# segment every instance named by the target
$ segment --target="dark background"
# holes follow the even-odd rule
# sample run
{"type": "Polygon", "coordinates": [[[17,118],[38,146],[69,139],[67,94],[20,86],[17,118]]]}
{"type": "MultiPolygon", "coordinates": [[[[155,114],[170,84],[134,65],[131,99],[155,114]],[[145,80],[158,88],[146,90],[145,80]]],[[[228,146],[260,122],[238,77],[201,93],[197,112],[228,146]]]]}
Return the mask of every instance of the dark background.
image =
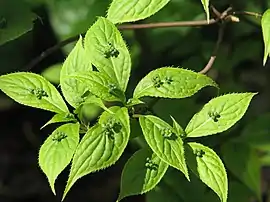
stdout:
{"type": "MultiPolygon", "coordinates": [[[[219,94],[231,92],[259,92],[252,102],[248,112],[238,124],[223,135],[216,137],[209,137],[201,141],[210,146],[218,146],[228,139],[244,135],[247,127],[263,130],[264,134],[263,139],[258,138],[244,139],[243,141],[259,154],[255,157],[263,164],[252,169],[262,171],[262,179],[254,183],[262,183],[262,195],[266,195],[268,184],[268,166],[270,162],[268,155],[270,148],[269,120],[270,102],[269,79],[270,73],[269,62],[263,68],[262,63],[264,49],[260,24],[260,18],[239,15],[240,23],[227,23],[224,38],[219,50],[217,59],[208,75],[214,79],[220,86],[219,94]],[[252,126],[257,119],[256,126],[252,126]]],[[[0,202],[19,202],[34,201],[38,202],[59,201],[68,176],[68,168],[61,174],[56,183],[57,197],[53,196],[45,176],[39,168],[37,158],[40,145],[55,128],[55,124],[40,131],[41,126],[52,117],[52,113],[23,106],[13,102],[2,93],[0,99],[0,202]]],[[[35,1],[27,0],[37,17],[34,21],[33,29],[25,34],[0,46],[0,74],[18,71],[24,71],[32,60],[50,47],[69,37],[85,32],[95,20],[95,16],[103,16],[109,4],[109,0],[61,0],[35,1]]],[[[132,75],[129,85],[129,92],[130,96],[137,82],[151,70],[163,66],[179,66],[199,72],[207,63],[215,46],[219,24],[202,27],[186,27],[153,29],[130,31],[123,31],[123,36],[127,43],[132,56],[133,64],[132,75]]],[[[106,170],[86,176],[78,181],[69,193],[65,201],[73,201],[110,202],[116,200],[119,187],[121,171],[125,162],[134,151],[133,147],[129,146],[117,164],[106,170]]],[[[169,121],[169,115],[173,115],[183,127],[187,124],[190,118],[211,98],[217,95],[216,91],[206,88],[193,97],[182,100],[170,100],[162,99],[155,104],[154,109],[157,114],[164,119],[169,121]]],[[[205,19],[205,14],[199,0],[172,0],[161,12],[140,23],[155,22],[179,21],[205,19]]],[[[235,11],[245,10],[262,13],[270,6],[267,0],[230,0],[222,1],[214,0],[210,2],[220,11],[224,10],[231,5],[235,11]]],[[[72,44],[58,50],[30,70],[36,73],[43,73],[49,67],[56,64],[61,64],[72,47],[72,44]]],[[[46,77],[57,85],[57,74],[60,70],[56,68],[54,73],[47,72],[46,77]]],[[[144,201],[144,196],[128,198],[122,201],[144,201]]],[[[9,10],[16,9],[9,6],[9,10]]],[[[19,18],[24,16],[15,16],[19,18]]]]}

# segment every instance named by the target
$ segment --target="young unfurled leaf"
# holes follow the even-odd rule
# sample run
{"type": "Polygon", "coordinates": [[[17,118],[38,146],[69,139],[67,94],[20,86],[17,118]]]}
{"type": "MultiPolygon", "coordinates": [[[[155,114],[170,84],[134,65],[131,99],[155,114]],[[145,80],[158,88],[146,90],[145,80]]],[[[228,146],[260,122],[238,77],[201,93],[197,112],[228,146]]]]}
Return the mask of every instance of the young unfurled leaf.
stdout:
{"type": "Polygon", "coordinates": [[[61,113],[63,114],[55,114],[46,124],[41,127],[41,129],[42,129],[48,125],[50,124],[57,123],[76,121],[76,119],[73,114],[69,113],[64,113],[66,114],[61,113]]]}
{"type": "Polygon", "coordinates": [[[173,122],[173,127],[176,131],[178,135],[183,136],[185,136],[185,131],[183,129],[173,117],[171,115],[171,118],[173,122]]]}
{"type": "Polygon", "coordinates": [[[103,100],[110,101],[120,101],[124,102],[125,100],[125,96],[123,92],[114,81],[105,74],[100,72],[93,71],[90,73],[83,73],[73,74],[68,77],[72,78],[77,80],[85,84],[91,93],[100,98],[103,100]]]}
{"type": "Polygon", "coordinates": [[[144,19],[154,14],[164,7],[171,0],[119,0],[113,0],[111,5],[108,10],[108,16],[107,18],[115,24],[117,23],[130,22],[144,19]]]}
{"type": "Polygon", "coordinates": [[[221,149],[225,164],[230,171],[241,181],[255,194],[256,194],[258,201],[261,197],[261,195],[260,184],[261,174],[260,169],[261,169],[258,155],[256,151],[247,145],[241,143],[237,143],[229,142],[225,144],[224,144],[221,149]]]}
{"type": "Polygon", "coordinates": [[[113,114],[113,112],[105,106],[102,100],[102,99],[99,98],[93,95],[92,96],[88,96],[85,100],[81,105],[89,104],[93,104],[100,107],[101,108],[106,111],[112,114],[113,114]]]}
{"type": "Polygon", "coordinates": [[[262,17],[261,22],[263,36],[264,44],[264,50],[263,65],[265,65],[268,57],[270,54],[270,9],[266,10],[268,11],[265,11],[262,17]]]}
{"type": "Polygon", "coordinates": [[[58,176],[65,168],[70,162],[77,146],[79,142],[79,124],[73,124],[69,123],[61,126],[58,128],[49,136],[41,147],[39,153],[39,164],[42,170],[46,175],[48,179],[51,188],[54,194],[56,195],[54,185],[55,181],[58,176]]]}
{"type": "Polygon", "coordinates": [[[62,91],[65,98],[68,102],[69,104],[75,108],[77,108],[84,100],[84,96],[83,98],[84,93],[88,91],[88,85],[83,82],[79,81],[69,76],[75,73],[79,73],[83,74],[86,73],[90,73],[92,70],[92,66],[90,62],[89,57],[86,53],[86,52],[83,46],[83,40],[81,36],[76,45],[68,56],[63,65],[60,76],[60,82],[62,91]]]}
{"type": "Polygon", "coordinates": [[[42,109],[47,110],[58,113],[68,113],[69,111],[65,103],[60,94],[54,86],[41,76],[33,73],[23,72],[13,73],[5,75],[0,76],[0,89],[6,94],[17,102],[21,104],[42,109]]]}
{"type": "Polygon", "coordinates": [[[217,97],[209,101],[198,113],[193,116],[185,130],[187,137],[198,137],[216,134],[224,131],[228,129],[233,126],[236,122],[240,120],[245,113],[248,107],[251,100],[256,93],[235,93],[233,94],[229,94],[217,97]]]}
{"type": "Polygon", "coordinates": [[[183,98],[191,96],[204,87],[208,86],[212,86],[217,87],[217,84],[210,78],[202,74],[196,73],[192,71],[184,69],[178,68],[168,67],[164,67],[152,71],[140,81],[135,89],[134,94],[134,98],[139,98],[144,96],[148,96],[170,98],[183,98]]]}
{"type": "Polygon", "coordinates": [[[168,164],[164,162],[157,156],[148,149],[141,149],[134,154],[128,161],[125,166],[122,173],[121,182],[121,187],[120,194],[117,201],[119,201],[125,197],[133,195],[142,194],[147,192],[154,188],[159,182],[164,175],[168,167],[168,164]]]}
{"type": "Polygon", "coordinates": [[[117,83],[122,91],[124,92],[127,86],[130,74],[131,68],[131,60],[129,52],[123,39],[118,29],[108,20],[106,18],[100,17],[93,26],[92,25],[86,34],[85,39],[85,48],[88,53],[88,57],[98,70],[102,72],[113,79],[113,81],[117,83]]]}
{"type": "Polygon", "coordinates": [[[209,0],[201,0],[201,2],[205,11],[207,19],[208,23],[210,19],[209,6],[209,0]]]}
{"type": "Polygon", "coordinates": [[[189,181],[188,169],[186,165],[184,148],[182,139],[175,129],[170,126],[170,125],[159,118],[151,115],[141,116],[139,119],[142,130],[145,138],[148,144],[151,148],[157,155],[160,158],[165,162],[184,173],[184,174],[189,181]]]}
{"type": "Polygon", "coordinates": [[[114,107],[116,108],[111,111],[116,112],[113,115],[107,112],[104,112],[98,123],[89,130],[85,135],[78,146],[74,155],[73,159],[69,178],[64,192],[63,199],[66,195],[74,183],[80,178],[88,174],[99,170],[104,169],[112,165],[119,159],[123,152],[128,142],[130,134],[130,126],[128,112],[127,108],[114,107]]]}
{"type": "Polygon", "coordinates": [[[226,202],[227,201],[228,189],[228,183],[227,174],[223,164],[218,155],[211,149],[203,145],[196,143],[192,142],[194,143],[189,143],[186,147],[187,163],[189,168],[208,186],[217,194],[222,202],[226,202]]]}
{"type": "Polygon", "coordinates": [[[144,102],[136,98],[132,98],[128,100],[126,106],[129,107],[141,104],[145,103],[144,102]]]}

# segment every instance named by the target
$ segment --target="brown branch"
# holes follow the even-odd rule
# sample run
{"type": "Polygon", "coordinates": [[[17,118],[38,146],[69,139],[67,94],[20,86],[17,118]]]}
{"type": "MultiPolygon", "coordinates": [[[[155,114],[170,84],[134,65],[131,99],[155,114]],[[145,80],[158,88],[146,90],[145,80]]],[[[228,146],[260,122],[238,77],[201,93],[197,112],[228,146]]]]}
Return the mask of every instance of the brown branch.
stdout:
{"type": "Polygon", "coordinates": [[[136,24],[120,25],[118,28],[121,30],[128,30],[141,29],[160,28],[177,27],[184,27],[201,26],[206,26],[211,24],[215,24],[220,19],[210,19],[208,24],[207,20],[188,21],[172,22],[164,22],[154,23],[140,24],[136,24]]]}
{"type": "Polygon", "coordinates": [[[235,11],[234,10],[233,15],[246,15],[253,16],[257,18],[261,18],[262,16],[262,14],[254,12],[244,11],[235,11]]]}
{"type": "MultiPolygon", "coordinates": [[[[157,28],[180,27],[206,26],[217,23],[221,20],[225,19],[229,19],[233,22],[232,18],[227,18],[231,15],[229,13],[232,9],[231,7],[227,8],[224,12],[221,13],[215,9],[215,7],[211,5],[211,8],[216,17],[209,20],[209,22],[206,20],[189,21],[171,22],[160,22],[156,23],[138,24],[130,24],[117,26],[119,30],[125,30],[144,29],[157,28]]],[[[25,71],[29,71],[46,58],[57,50],[67,45],[68,44],[78,40],[80,35],[76,35],[76,36],[71,37],[49,48],[43,52],[38,56],[31,61],[23,70],[25,71]]],[[[200,71],[200,73],[206,73],[212,66],[214,62],[216,57],[216,53],[213,53],[208,63],[203,70],[200,71]]],[[[235,15],[243,14],[241,15],[248,15],[257,17],[261,17],[262,15],[254,12],[244,11],[236,11],[232,13],[235,15]]],[[[219,32],[219,37],[221,42],[223,35],[223,28],[221,28],[219,32]]],[[[218,42],[214,52],[217,52],[218,47],[220,43],[218,39],[217,43],[218,42]]],[[[86,33],[82,34],[83,35],[86,33]]]]}
{"type": "Polygon", "coordinates": [[[32,60],[29,64],[27,64],[23,70],[25,71],[29,71],[39,63],[47,57],[59,49],[77,40],[78,40],[80,35],[75,35],[77,36],[74,36],[62,41],[59,43],[49,48],[43,52],[38,56],[32,60]]]}
{"type": "MultiPolygon", "coordinates": [[[[130,30],[139,29],[160,28],[177,27],[202,26],[206,26],[217,23],[228,15],[228,13],[231,9],[232,8],[228,8],[219,17],[215,19],[210,19],[209,22],[206,20],[189,21],[171,22],[148,23],[146,24],[136,24],[122,25],[118,26],[119,30],[130,30]]],[[[38,56],[35,58],[28,64],[26,66],[23,70],[25,71],[29,71],[33,68],[39,63],[57,50],[67,45],[68,44],[78,40],[78,39],[80,35],[76,35],[61,42],[50,48],[49,48],[43,52],[38,56]]],[[[82,34],[83,35],[86,33],[82,34]]]]}
{"type": "Polygon", "coordinates": [[[212,67],[215,61],[218,50],[221,43],[223,39],[224,34],[224,30],[225,26],[224,28],[225,25],[221,25],[218,32],[218,38],[214,49],[212,55],[209,60],[207,64],[199,73],[204,74],[206,74],[212,67]]]}

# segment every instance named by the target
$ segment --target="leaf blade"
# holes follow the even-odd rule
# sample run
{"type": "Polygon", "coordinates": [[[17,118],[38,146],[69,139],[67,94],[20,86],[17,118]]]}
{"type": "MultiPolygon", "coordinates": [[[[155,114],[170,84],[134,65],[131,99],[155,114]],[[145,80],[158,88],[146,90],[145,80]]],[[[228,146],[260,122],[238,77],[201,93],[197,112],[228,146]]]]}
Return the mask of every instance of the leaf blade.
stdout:
{"type": "Polygon", "coordinates": [[[245,113],[248,107],[251,100],[257,93],[234,93],[232,94],[228,94],[221,96],[215,98],[211,100],[203,107],[201,111],[194,115],[188,124],[185,130],[187,134],[187,137],[199,137],[203,136],[212,135],[222,132],[233,126],[236,122],[240,120],[245,113]]]}
{"type": "Polygon", "coordinates": [[[47,126],[51,124],[56,123],[67,122],[76,121],[76,119],[73,114],[69,113],[65,113],[67,114],[56,114],[45,124],[40,128],[42,129],[47,126]]]}
{"type": "Polygon", "coordinates": [[[228,142],[222,146],[221,151],[224,161],[228,169],[244,184],[254,193],[255,193],[258,200],[261,198],[260,181],[261,177],[260,171],[261,169],[258,155],[256,151],[247,145],[244,144],[239,142],[240,143],[234,142],[228,142]],[[233,159],[232,157],[233,154],[233,159]]]}
{"type": "Polygon", "coordinates": [[[114,115],[110,114],[107,112],[102,113],[102,120],[96,125],[89,130],[83,138],[80,143],[76,150],[72,163],[70,174],[64,193],[62,200],[63,200],[70,189],[77,180],[82,177],[88,174],[105,168],[110,166],[116,162],[120,157],[124,150],[128,142],[130,133],[130,129],[128,112],[126,108],[117,107],[118,109],[114,115]],[[117,124],[121,125],[120,129],[118,128],[113,137],[114,138],[110,137],[111,133],[109,134],[104,134],[104,123],[106,126],[110,119],[116,120],[117,124]]]}
{"type": "Polygon", "coordinates": [[[202,88],[208,86],[212,86],[217,87],[217,84],[213,80],[206,76],[189,70],[178,68],[168,67],[164,67],[152,71],[139,82],[134,91],[133,97],[138,98],[146,96],[160,97],[167,98],[182,98],[189,97],[196,93],[202,88]]]}
{"type": "Polygon", "coordinates": [[[185,153],[182,139],[181,139],[180,135],[176,134],[175,129],[165,122],[157,117],[150,115],[145,116],[140,116],[139,121],[146,141],[150,147],[156,154],[160,158],[165,162],[184,173],[184,174],[189,181],[188,171],[185,160],[185,153]],[[167,130],[170,134],[166,137],[165,130],[167,130]]]}
{"type": "Polygon", "coordinates": [[[134,154],[127,162],[122,172],[121,181],[121,187],[119,196],[117,201],[119,201],[125,197],[133,195],[142,194],[147,192],[154,188],[158,184],[168,168],[168,164],[164,162],[148,149],[141,149],[134,154]],[[149,163],[149,165],[146,164],[149,163]]]}
{"type": "Polygon", "coordinates": [[[65,103],[60,94],[54,86],[41,76],[33,73],[23,72],[13,73],[5,75],[0,76],[0,89],[7,95],[13,99],[17,102],[24,105],[42,109],[58,113],[68,113],[69,111],[65,103]]]}
{"type": "Polygon", "coordinates": [[[120,101],[125,102],[125,96],[116,83],[105,74],[100,72],[96,72],[94,71],[90,73],[81,73],[70,75],[70,78],[73,78],[87,85],[90,92],[103,100],[108,101],[120,101]]]}
{"type": "Polygon", "coordinates": [[[181,136],[185,136],[185,131],[183,129],[175,119],[171,116],[170,116],[173,122],[173,128],[177,131],[177,135],[178,134],[181,136]]]}
{"type": "Polygon", "coordinates": [[[66,167],[70,162],[77,146],[79,142],[79,124],[69,124],[71,123],[60,126],[49,136],[41,147],[39,153],[39,165],[44,173],[45,173],[48,179],[51,188],[53,193],[56,194],[55,192],[54,183],[58,176],[66,167]],[[65,135],[61,139],[60,135],[65,135]]]}
{"type": "Polygon", "coordinates": [[[205,11],[207,20],[208,24],[210,19],[209,6],[209,0],[201,0],[201,2],[205,11]]]}
{"type": "Polygon", "coordinates": [[[187,160],[189,168],[208,186],[217,194],[222,202],[226,202],[227,201],[228,189],[228,183],[227,174],[224,166],[218,155],[211,149],[203,145],[198,143],[193,142],[186,145],[188,145],[187,152],[189,148],[187,160]]]}
{"type": "Polygon", "coordinates": [[[69,76],[75,73],[88,73],[92,71],[92,66],[89,60],[86,52],[83,46],[83,40],[81,36],[73,49],[68,56],[63,65],[60,74],[60,79],[61,89],[65,98],[68,102],[69,104],[75,108],[77,108],[84,99],[83,97],[82,97],[87,90],[89,90],[87,85],[83,82],[81,82],[69,76]]]}
{"type": "Polygon", "coordinates": [[[265,11],[262,17],[261,22],[262,30],[264,45],[264,50],[263,65],[265,66],[267,59],[267,58],[270,54],[270,33],[269,35],[270,29],[270,9],[269,9],[265,11]]]}
{"type": "Polygon", "coordinates": [[[85,38],[85,46],[86,50],[89,54],[89,58],[98,70],[103,73],[112,78],[119,86],[122,91],[125,92],[129,79],[131,68],[131,60],[129,52],[123,39],[119,31],[110,21],[103,17],[99,17],[97,21],[90,28],[87,32],[85,38]]]}
{"type": "Polygon", "coordinates": [[[127,22],[131,22],[144,19],[154,14],[163,8],[170,0],[149,0],[151,1],[143,0],[131,0],[127,1],[123,0],[113,0],[108,10],[107,18],[115,24],[120,23],[127,22]],[[121,9],[121,12],[119,12],[119,9],[121,9]]]}
{"type": "Polygon", "coordinates": [[[91,97],[86,98],[85,102],[82,104],[93,104],[100,107],[101,108],[106,111],[112,114],[114,114],[111,110],[104,105],[103,101],[99,98],[94,96],[89,96],[91,97]]]}

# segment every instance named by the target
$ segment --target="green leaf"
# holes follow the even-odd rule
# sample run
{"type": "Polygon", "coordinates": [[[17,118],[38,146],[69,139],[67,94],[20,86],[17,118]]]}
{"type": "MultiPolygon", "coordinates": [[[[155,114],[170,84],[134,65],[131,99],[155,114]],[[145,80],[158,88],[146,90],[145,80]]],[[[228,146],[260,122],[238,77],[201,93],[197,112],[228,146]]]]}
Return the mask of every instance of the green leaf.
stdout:
{"type": "Polygon", "coordinates": [[[128,0],[130,1],[122,0],[113,0],[108,10],[107,18],[115,24],[117,23],[130,22],[141,20],[151,16],[163,8],[170,0],[128,0]]]}
{"type": "Polygon", "coordinates": [[[18,0],[3,0],[1,1],[0,2],[0,45],[1,45],[7,42],[15,39],[28,32],[32,29],[33,25],[33,20],[35,20],[36,16],[31,12],[31,8],[30,7],[26,2],[18,0]]]}
{"type": "Polygon", "coordinates": [[[70,76],[75,73],[82,74],[86,73],[90,73],[92,70],[92,66],[89,60],[89,58],[83,46],[83,40],[81,36],[76,45],[68,56],[63,65],[60,76],[60,82],[62,91],[65,98],[68,102],[69,104],[75,108],[76,108],[84,101],[84,97],[83,96],[89,89],[87,84],[81,81],[79,81],[71,77],[70,76]]]}
{"type": "Polygon", "coordinates": [[[87,122],[89,122],[95,118],[100,114],[100,108],[101,108],[109,113],[114,114],[114,112],[113,112],[105,106],[102,100],[94,95],[91,95],[87,97],[83,103],[78,106],[74,112],[76,114],[78,114],[78,116],[81,121],[86,123],[87,126],[87,122]]]}
{"type": "Polygon", "coordinates": [[[202,74],[193,72],[193,71],[180,68],[167,67],[163,67],[152,71],[140,81],[136,87],[133,95],[136,99],[144,96],[148,96],[168,98],[182,98],[189,97],[193,95],[198,91],[204,87],[208,86],[212,86],[217,87],[217,84],[210,78],[202,74]]]}
{"type": "Polygon", "coordinates": [[[227,201],[228,189],[228,181],[226,171],[222,162],[217,154],[211,149],[201,144],[196,143],[192,142],[194,143],[188,143],[186,151],[187,155],[187,160],[188,166],[199,178],[217,194],[222,202],[226,202],[227,201]]]}
{"type": "Polygon", "coordinates": [[[134,105],[144,104],[144,102],[136,98],[132,98],[128,100],[126,106],[129,107],[136,106],[134,105]]]}
{"type": "Polygon", "coordinates": [[[185,130],[188,137],[198,137],[216,134],[224,131],[228,129],[233,126],[236,122],[240,120],[245,113],[248,107],[251,100],[256,93],[232,93],[234,94],[229,94],[217,97],[211,100],[196,114],[193,117],[190,121],[185,130]]]}
{"type": "Polygon", "coordinates": [[[145,138],[148,144],[155,153],[160,158],[165,162],[184,173],[184,174],[189,181],[188,169],[186,165],[184,148],[182,139],[175,129],[170,126],[170,125],[159,118],[151,115],[145,116],[140,116],[139,121],[145,138]]]}
{"type": "Polygon", "coordinates": [[[179,134],[181,136],[185,136],[185,131],[183,129],[178,123],[172,116],[170,116],[173,122],[173,127],[176,131],[178,135],[179,134]]]}
{"type": "Polygon", "coordinates": [[[100,72],[93,71],[90,73],[81,73],[73,74],[68,77],[73,78],[85,84],[91,93],[105,101],[120,101],[125,102],[125,96],[122,90],[120,90],[119,86],[109,77],[105,74],[100,72]]]}
{"type": "Polygon", "coordinates": [[[147,192],[154,188],[159,182],[162,178],[168,168],[168,164],[164,162],[148,149],[141,149],[134,154],[128,161],[125,166],[122,173],[120,194],[118,198],[118,201],[128,196],[142,194],[147,192]]]}
{"type": "Polygon", "coordinates": [[[41,129],[42,129],[50,124],[56,123],[67,122],[72,122],[77,121],[73,114],[69,113],[64,113],[66,114],[55,114],[46,124],[41,127],[41,129]]]}
{"type": "Polygon", "coordinates": [[[263,37],[264,45],[265,49],[264,47],[264,52],[263,65],[265,65],[267,60],[267,58],[270,54],[270,9],[269,9],[265,11],[262,17],[261,22],[263,37]]]}
{"type": "Polygon", "coordinates": [[[94,25],[92,25],[86,34],[85,39],[85,49],[89,52],[88,56],[91,61],[97,69],[113,79],[119,86],[122,91],[125,91],[127,86],[130,74],[131,68],[131,60],[129,52],[123,39],[120,33],[116,27],[109,21],[105,18],[101,17],[100,16],[94,25]]]}
{"type": "Polygon", "coordinates": [[[61,126],[58,128],[49,136],[41,147],[39,153],[39,164],[42,170],[46,175],[53,193],[56,195],[54,185],[55,181],[58,176],[66,167],[70,162],[77,146],[79,142],[79,124],[73,124],[69,123],[61,126]]]}
{"type": "Polygon", "coordinates": [[[64,101],[59,93],[54,86],[41,76],[33,73],[23,72],[13,73],[5,75],[0,76],[0,89],[6,94],[17,102],[21,104],[42,109],[58,113],[68,113],[69,111],[64,101]]]}
{"type": "Polygon", "coordinates": [[[93,95],[88,97],[87,97],[83,104],[93,104],[100,107],[101,108],[106,111],[112,114],[114,113],[104,105],[103,101],[99,98],[93,95]]]}
{"type": "Polygon", "coordinates": [[[209,23],[210,18],[209,7],[209,0],[201,0],[201,2],[205,11],[208,23],[209,23]]]}
{"type": "Polygon", "coordinates": [[[80,178],[88,174],[99,170],[104,169],[112,165],[119,159],[127,145],[129,139],[130,133],[130,128],[129,117],[127,108],[115,107],[112,111],[116,113],[112,115],[105,111],[100,118],[99,122],[88,131],[83,138],[77,148],[73,159],[69,178],[64,192],[63,200],[74,183],[80,178]]]}
{"type": "Polygon", "coordinates": [[[260,199],[261,195],[260,186],[261,173],[260,175],[260,164],[258,155],[256,151],[248,146],[244,144],[240,143],[235,143],[229,142],[225,144],[224,144],[221,149],[223,158],[226,165],[229,170],[240,180],[255,193],[258,199],[260,199]]]}

